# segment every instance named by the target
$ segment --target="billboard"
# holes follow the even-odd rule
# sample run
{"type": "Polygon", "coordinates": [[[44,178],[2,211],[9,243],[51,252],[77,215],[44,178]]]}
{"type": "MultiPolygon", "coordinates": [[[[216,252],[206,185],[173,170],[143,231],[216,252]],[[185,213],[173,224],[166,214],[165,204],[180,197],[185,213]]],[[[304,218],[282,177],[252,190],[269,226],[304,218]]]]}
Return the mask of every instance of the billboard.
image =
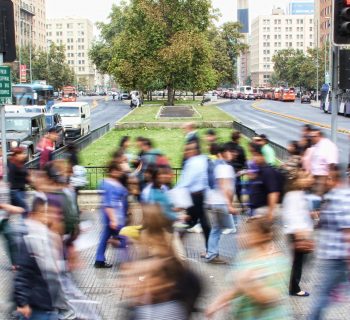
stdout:
{"type": "Polygon", "coordinates": [[[27,76],[27,66],[25,65],[20,65],[20,83],[26,83],[27,79],[26,80],[27,76]]]}
{"type": "Polygon", "coordinates": [[[314,3],[312,2],[291,2],[289,5],[289,14],[296,15],[313,15],[314,13],[314,3]]]}
{"type": "Polygon", "coordinates": [[[249,9],[247,8],[245,9],[238,9],[237,12],[238,21],[242,26],[240,33],[249,33],[249,9]]]}

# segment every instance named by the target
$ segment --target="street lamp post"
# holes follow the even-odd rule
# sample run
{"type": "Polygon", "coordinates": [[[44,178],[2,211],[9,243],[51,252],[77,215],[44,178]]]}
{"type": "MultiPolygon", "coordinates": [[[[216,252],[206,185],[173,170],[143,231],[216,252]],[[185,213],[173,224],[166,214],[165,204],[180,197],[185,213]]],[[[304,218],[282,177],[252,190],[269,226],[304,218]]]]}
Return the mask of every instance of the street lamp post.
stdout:
{"type": "Polygon", "coordinates": [[[317,58],[316,67],[316,101],[318,104],[319,88],[319,22],[317,19],[316,28],[317,43],[316,54],[316,60],[317,58]]]}

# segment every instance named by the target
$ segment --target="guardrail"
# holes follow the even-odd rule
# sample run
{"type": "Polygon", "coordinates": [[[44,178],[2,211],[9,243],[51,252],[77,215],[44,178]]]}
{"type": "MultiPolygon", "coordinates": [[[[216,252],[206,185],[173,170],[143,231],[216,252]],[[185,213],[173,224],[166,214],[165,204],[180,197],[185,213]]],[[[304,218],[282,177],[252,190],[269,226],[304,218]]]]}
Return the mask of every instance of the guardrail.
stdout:
{"type": "MultiPolygon", "coordinates": [[[[80,151],[105,134],[110,130],[110,126],[109,123],[103,126],[92,131],[89,135],[85,136],[82,137],[74,141],[74,143],[78,151],[80,151]]],[[[68,146],[65,146],[53,152],[53,159],[60,159],[65,157],[67,150],[68,146]]],[[[26,167],[30,169],[35,169],[39,167],[39,157],[38,157],[34,159],[33,160],[26,163],[26,167]]]]}
{"type": "MultiPolygon", "coordinates": [[[[242,133],[242,134],[250,139],[251,139],[256,136],[258,136],[258,133],[252,129],[246,126],[239,122],[235,121],[233,123],[233,128],[238,131],[242,133]]],[[[270,146],[274,149],[277,158],[282,161],[286,161],[289,157],[289,154],[286,148],[272,141],[269,141],[270,146]]]]}

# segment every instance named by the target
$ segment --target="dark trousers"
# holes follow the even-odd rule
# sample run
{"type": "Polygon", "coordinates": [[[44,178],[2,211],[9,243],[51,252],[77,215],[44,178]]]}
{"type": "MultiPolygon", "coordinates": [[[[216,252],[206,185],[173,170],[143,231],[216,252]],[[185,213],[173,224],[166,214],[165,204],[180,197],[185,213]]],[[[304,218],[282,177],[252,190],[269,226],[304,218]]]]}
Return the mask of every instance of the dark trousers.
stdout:
{"type": "Polygon", "coordinates": [[[289,235],[289,239],[292,247],[293,260],[290,278],[289,290],[289,294],[295,294],[301,291],[300,287],[299,285],[301,280],[302,274],[302,270],[304,258],[305,253],[299,252],[294,249],[295,236],[293,235],[289,235]]]}
{"type": "Polygon", "coordinates": [[[204,192],[199,192],[191,194],[192,200],[194,205],[186,211],[190,217],[190,219],[187,224],[191,227],[195,226],[199,220],[200,223],[204,233],[205,241],[206,248],[208,248],[208,242],[211,229],[204,207],[204,192]]]}
{"type": "Polygon", "coordinates": [[[242,181],[241,176],[237,176],[235,182],[235,192],[238,200],[241,205],[242,203],[241,197],[242,193],[242,181]]]}

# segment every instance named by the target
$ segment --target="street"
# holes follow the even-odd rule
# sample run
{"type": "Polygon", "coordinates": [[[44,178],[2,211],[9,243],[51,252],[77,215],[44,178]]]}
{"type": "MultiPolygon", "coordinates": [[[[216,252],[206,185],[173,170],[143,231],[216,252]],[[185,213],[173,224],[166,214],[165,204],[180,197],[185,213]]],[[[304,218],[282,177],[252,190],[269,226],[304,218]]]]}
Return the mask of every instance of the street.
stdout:
{"type": "MultiPolygon", "coordinates": [[[[221,104],[220,108],[235,117],[236,119],[260,134],[264,133],[268,136],[270,140],[283,146],[287,146],[288,142],[292,140],[296,140],[300,139],[301,127],[304,123],[317,122],[323,125],[330,125],[331,121],[331,115],[323,113],[322,111],[309,105],[298,102],[294,103],[286,103],[266,100],[258,101],[233,100],[229,102],[221,104]],[[256,105],[260,109],[276,112],[289,116],[305,120],[303,122],[294,119],[276,115],[254,109],[252,105],[256,105]]],[[[338,133],[338,146],[340,150],[340,159],[342,163],[347,163],[349,152],[349,139],[347,134],[338,133]]],[[[344,129],[350,129],[350,119],[342,116],[338,116],[338,127],[344,129]]],[[[330,137],[330,129],[322,128],[326,136],[330,137]]]]}
{"type": "Polygon", "coordinates": [[[109,122],[111,129],[117,121],[127,114],[130,110],[129,105],[121,101],[113,101],[110,96],[103,97],[99,96],[92,97],[84,96],[78,98],[78,101],[85,101],[90,103],[92,109],[91,116],[92,130],[97,129],[109,122]]]}

